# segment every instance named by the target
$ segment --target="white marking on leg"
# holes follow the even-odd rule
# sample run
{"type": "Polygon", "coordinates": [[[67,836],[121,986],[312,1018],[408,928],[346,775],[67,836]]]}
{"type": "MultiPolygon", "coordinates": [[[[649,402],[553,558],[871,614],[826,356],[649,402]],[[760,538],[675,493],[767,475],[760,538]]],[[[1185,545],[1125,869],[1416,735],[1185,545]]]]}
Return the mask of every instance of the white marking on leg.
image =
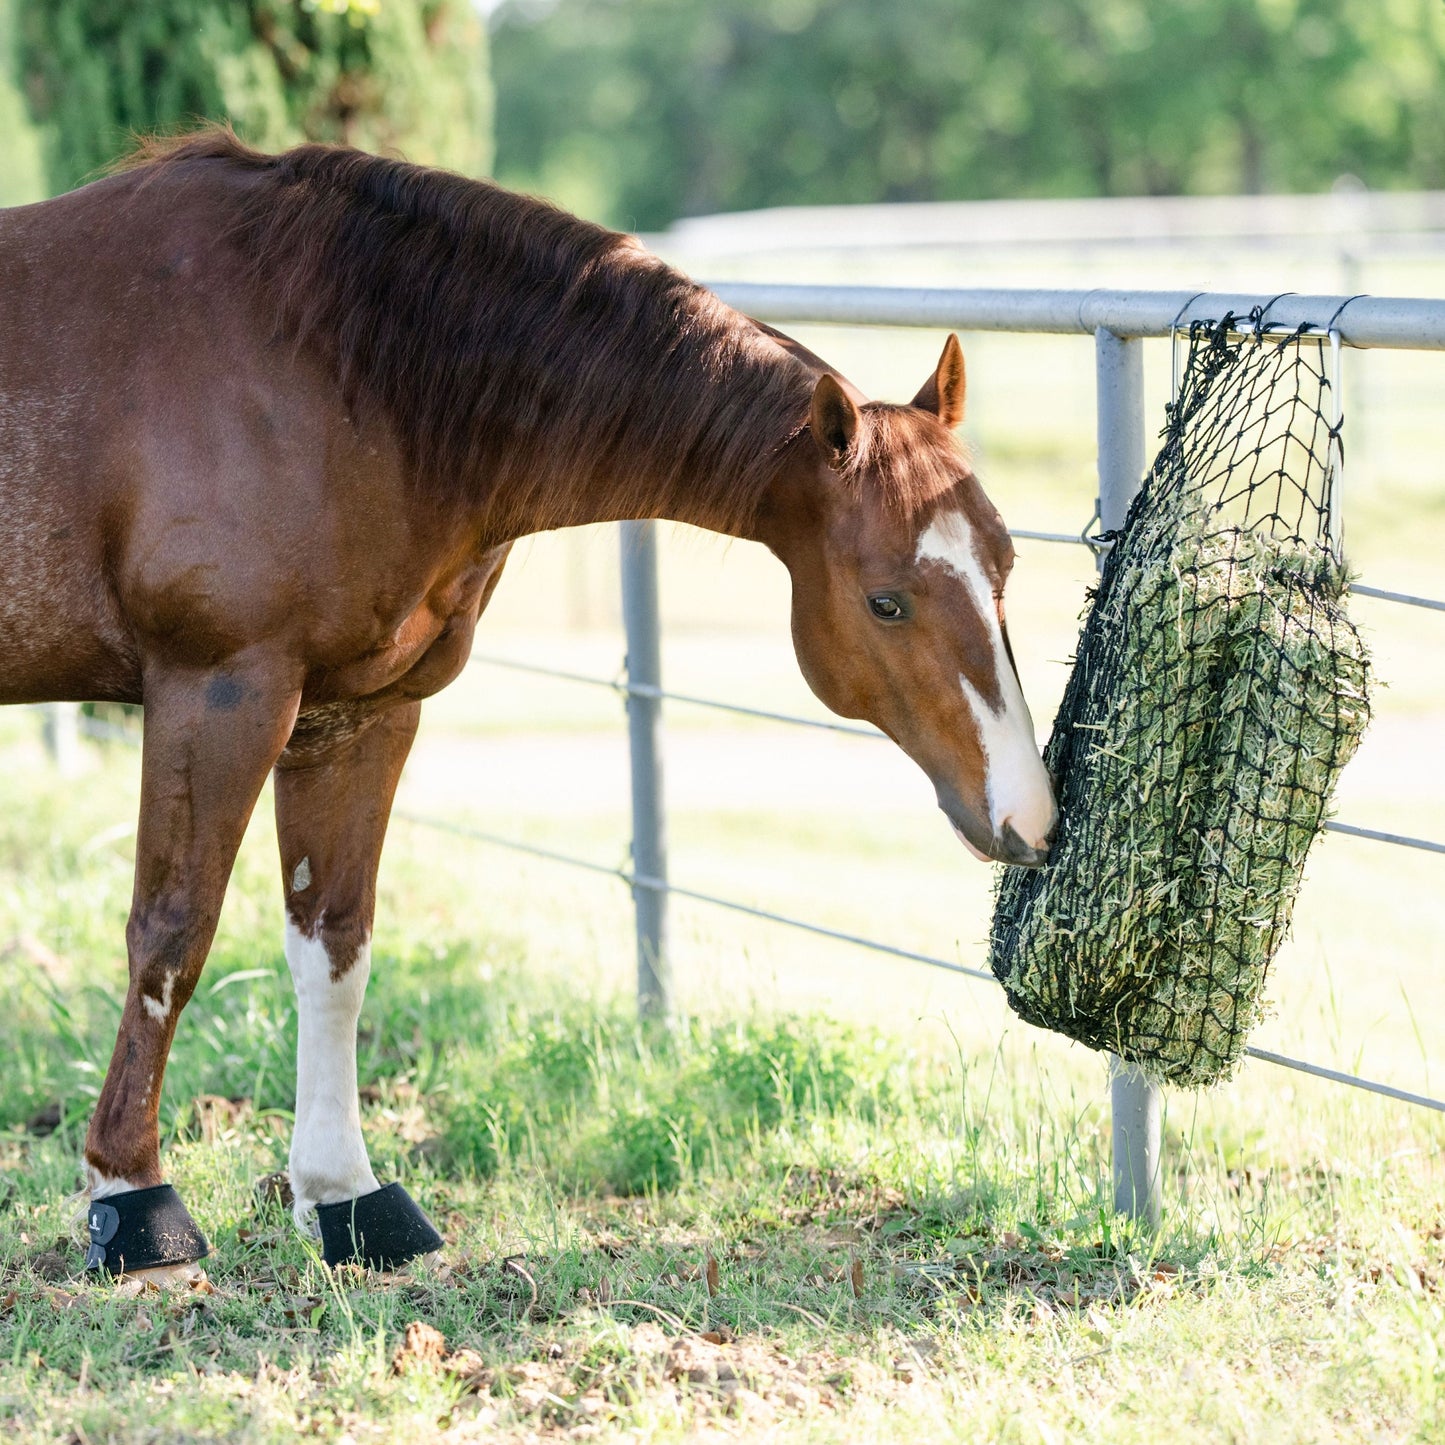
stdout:
{"type": "Polygon", "coordinates": [[[1051,785],[1037,744],[1032,719],[1005,646],[993,590],[978,558],[972,526],[960,511],[937,514],[919,539],[915,560],[940,564],[963,582],[990,638],[991,655],[989,667],[999,702],[996,708],[988,703],[976,685],[963,673],[959,683],[976,723],[985,765],[984,783],[991,827],[997,838],[1007,823],[1029,846],[1041,846],[1055,819],[1056,811],[1051,785]]]}
{"type": "Polygon", "coordinates": [[[122,1178],[115,1178],[104,1175],[88,1162],[85,1167],[89,1185],[89,1196],[92,1201],[102,1199],[114,1195],[132,1191],[140,1187],[122,1178]]]}
{"type": "Polygon", "coordinates": [[[170,1015],[176,975],[173,973],[166,976],[162,988],[161,998],[157,999],[147,994],[141,994],[141,1002],[147,1013],[158,1022],[164,1022],[170,1015]]]}
{"type": "Polygon", "coordinates": [[[296,1222],[305,1232],[316,1234],[315,1205],[349,1200],[380,1188],[371,1168],[361,1131],[357,1085],[356,1030],[370,967],[369,941],[363,943],[353,964],[339,980],[333,980],[331,960],[321,939],[305,936],[288,917],[284,945],[296,992],[298,1012],[297,1091],[294,1129],[289,1164],[296,1222]]]}

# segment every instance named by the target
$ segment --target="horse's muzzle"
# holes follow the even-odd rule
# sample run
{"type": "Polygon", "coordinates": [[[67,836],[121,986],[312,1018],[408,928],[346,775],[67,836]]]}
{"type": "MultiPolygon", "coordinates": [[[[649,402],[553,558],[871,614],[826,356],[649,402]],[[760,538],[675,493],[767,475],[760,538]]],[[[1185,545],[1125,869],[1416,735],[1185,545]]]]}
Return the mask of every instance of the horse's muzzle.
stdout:
{"type": "Polygon", "coordinates": [[[1052,841],[1052,833],[1038,846],[1027,843],[1015,830],[1011,824],[1006,822],[995,840],[993,856],[1006,864],[1027,867],[1042,867],[1047,861],[1052,841]]]}

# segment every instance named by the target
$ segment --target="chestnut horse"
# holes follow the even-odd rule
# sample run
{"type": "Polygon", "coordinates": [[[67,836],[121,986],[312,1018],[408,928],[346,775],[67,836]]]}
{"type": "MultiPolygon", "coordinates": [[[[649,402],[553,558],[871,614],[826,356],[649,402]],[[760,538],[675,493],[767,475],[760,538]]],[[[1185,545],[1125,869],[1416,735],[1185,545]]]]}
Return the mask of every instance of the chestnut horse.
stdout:
{"type": "Polygon", "coordinates": [[[250,150],[224,129],[146,145],[127,169],[65,196],[0,215],[0,702],[115,699],[146,707],[125,1011],[86,1143],[93,1268],[163,1273],[203,1256],[206,1243],[160,1170],[157,1110],[173,1031],[203,967],[237,848],[266,777],[273,774],[289,964],[299,1013],[297,1100],[290,1169],[298,1222],[322,1238],[326,1259],[392,1264],[441,1243],[399,1186],[379,1187],[359,1130],[354,1035],[368,973],[376,870],[394,790],[418,725],[420,702],[457,676],[514,539],[543,530],[620,519],[668,518],[765,544],[792,574],[792,635],[806,681],[831,710],[875,723],[927,772],[952,829],[979,855],[1030,866],[1045,860],[1057,813],[1009,648],[1002,600],[1014,553],[952,430],[964,415],[964,362],[956,337],[909,406],[870,402],[797,343],[727,307],[630,239],[498,187],[345,149],[306,146],[274,157],[250,150]]]}

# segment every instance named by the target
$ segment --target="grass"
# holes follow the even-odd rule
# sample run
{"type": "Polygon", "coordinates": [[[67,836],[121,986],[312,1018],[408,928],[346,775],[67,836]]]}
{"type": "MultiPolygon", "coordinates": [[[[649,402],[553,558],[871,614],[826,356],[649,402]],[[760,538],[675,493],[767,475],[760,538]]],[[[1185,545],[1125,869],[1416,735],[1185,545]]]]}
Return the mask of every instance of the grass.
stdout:
{"type": "Polygon", "coordinates": [[[443,858],[420,831],[398,830],[387,866],[361,1052],[365,1127],[379,1175],[402,1178],[449,1235],[442,1261],[383,1279],[326,1270],[259,1184],[285,1161],[294,1035],[266,826],[248,838],[207,976],[188,1010],[167,1080],[164,1124],[170,1173],[214,1242],[207,1291],[135,1297],[82,1278],[73,1198],[80,1141],[121,998],[118,940],[128,893],[131,757],[118,754],[75,790],[35,769],[26,732],[4,738],[8,805],[0,825],[0,1047],[12,1065],[0,1075],[0,1414],[15,1441],[686,1438],[712,1433],[799,1440],[998,1439],[1438,1438],[1444,1262],[1439,1126],[1426,1117],[1319,1089],[1212,1100],[1167,1127],[1168,1215],[1157,1236],[1135,1232],[1107,1208],[1107,1123],[1088,1061],[1014,1033],[989,1050],[952,1045],[940,1027],[890,1028],[746,1008],[693,1014],[672,1034],[640,1028],[600,967],[570,977],[543,965],[532,942],[478,926],[477,858],[443,858]]]}

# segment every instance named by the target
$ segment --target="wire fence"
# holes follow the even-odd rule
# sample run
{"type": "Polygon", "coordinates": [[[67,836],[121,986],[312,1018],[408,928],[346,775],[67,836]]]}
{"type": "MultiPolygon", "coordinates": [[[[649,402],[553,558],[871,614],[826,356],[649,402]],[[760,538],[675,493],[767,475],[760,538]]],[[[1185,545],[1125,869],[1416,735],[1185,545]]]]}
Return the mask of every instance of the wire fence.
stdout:
{"type": "MultiPolygon", "coordinates": [[[[403,809],[395,809],[392,816],[411,824],[448,833],[467,840],[492,845],[551,862],[619,880],[630,887],[658,891],[861,948],[900,960],[936,968],[998,987],[998,982],[991,973],[946,959],[758,907],[737,900],[665,882],[557,850],[403,809]]],[[[1376,1080],[1248,1045],[1244,1054],[1261,1062],[1307,1074],[1422,1108],[1445,1113],[1445,1101],[1416,1093],[1376,1080]]]]}
{"type": "MultiPolygon", "coordinates": [[[[739,900],[694,889],[466,825],[398,808],[393,815],[411,824],[620,880],[630,887],[656,891],[799,930],[904,961],[935,968],[995,986],[999,983],[992,973],[954,961],[759,907],[739,900]]],[[[473,653],[471,665],[492,667],[606,689],[624,697],[630,694],[703,707],[740,716],[805,728],[822,728],[872,740],[887,740],[880,731],[745,706],[714,698],[706,698],[629,684],[624,677],[606,678],[493,655],[473,653]]],[[[1318,1077],[1429,1110],[1445,1113],[1445,1101],[1302,1059],[1250,1046],[1245,1049],[1246,1056],[1264,1063],[1318,1077]]],[[[1326,826],[1342,834],[1445,854],[1445,844],[1334,822],[1326,826]]]]}
{"type": "MultiPolygon", "coordinates": [[[[1117,527],[1143,473],[1144,431],[1141,338],[1171,336],[1195,317],[1216,318],[1228,311],[1246,315],[1256,305],[1284,326],[1328,329],[1335,344],[1445,349],[1445,303],[1361,297],[1216,297],[1182,294],[1084,292],[1062,293],[938,292],[884,288],[731,286],[716,288],[733,304],[766,321],[811,321],[1042,332],[1094,332],[1098,360],[1100,495],[1095,517],[1079,534],[1027,529],[1015,530],[1017,540],[1089,547],[1096,556],[1108,544],[1087,534],[1094,521],[1117,527]]],[[[643,925],[643,906],[670,895],[996,985],[991,972],[677,884],[651,871],[611,868],[552,850],[414,815],[411,821],[619,878],[631,888],[638,907],[639,977],[654,977],[666,937],[657,923],[643,925]]],[[[1115,1206],[1137,1217],[1158,1218],[1161,1168],[1159,1089],[1132,1070],[1122,1069],[1113,1080],[1115,1206]]],[[[662,700],[770,722],[878,739],[874,729],[754,708],[723,699],[671,692],[654,679],[640,680],[625,667],[613,678],[569,672],[484,654],[473,661],[613,690],[633,707],[649,708],[655,723],[662,700]]],[[[1445,1101],[1357,1074],[1251,1046],[1245,1054],[1258,1061],[1435,1112],[1445,1112],[1445,1101]]],[[[1330,830],[1364,840],[1445,855],[1445,842],[1332,820],[1330,830]]],[[[1398,606],[1445,612],[1445,601],[1361,584],[1353,588],[1358,595],[1398,606]]],[[[655,674],[656,632],[637,634],[628,616],[629,658],[641,640],[652,654],[655,674]]],[[[634,846],[651,825],[634,807],[634,846]]],[[[633,750],[634,796],[638,771],[657,766],[633,750]]],[[[624,614],[630,569],[638,564],[624,549],[624,614]]],[[[645,583],[655,594],[655,574],[645,583]]]]}

